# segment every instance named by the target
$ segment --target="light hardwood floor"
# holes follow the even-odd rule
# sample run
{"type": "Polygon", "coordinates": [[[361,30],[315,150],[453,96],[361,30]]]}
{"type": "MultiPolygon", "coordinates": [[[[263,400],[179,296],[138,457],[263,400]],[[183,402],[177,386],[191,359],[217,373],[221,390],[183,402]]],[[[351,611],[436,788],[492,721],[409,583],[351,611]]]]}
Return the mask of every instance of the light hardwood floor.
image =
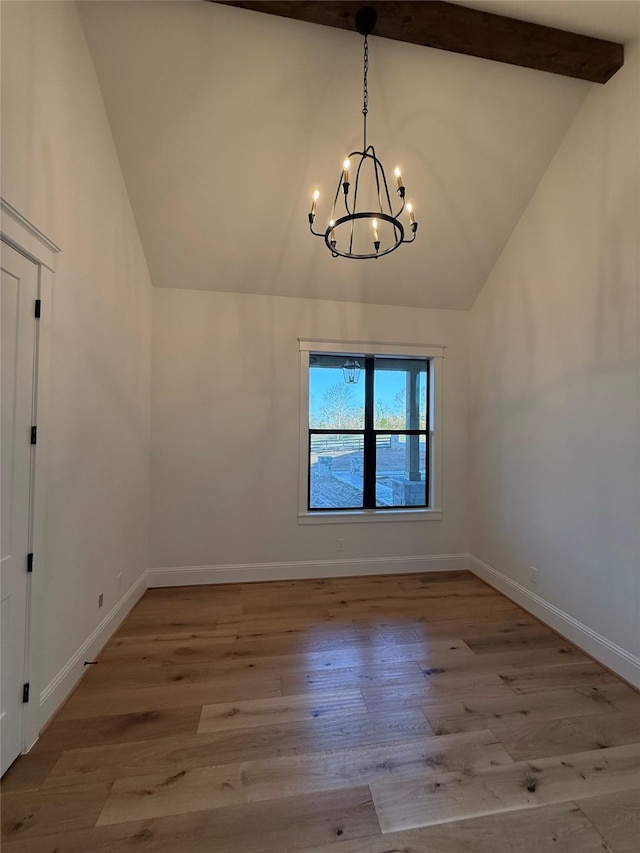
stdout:
{"type": "Polygon", "coordinates": [[[2,781],[2,853],[433,853],[636,853],[640,850],[640,695],[471,574],[462,572],[148,590],[32,750],[14,764],[2,781]]]}

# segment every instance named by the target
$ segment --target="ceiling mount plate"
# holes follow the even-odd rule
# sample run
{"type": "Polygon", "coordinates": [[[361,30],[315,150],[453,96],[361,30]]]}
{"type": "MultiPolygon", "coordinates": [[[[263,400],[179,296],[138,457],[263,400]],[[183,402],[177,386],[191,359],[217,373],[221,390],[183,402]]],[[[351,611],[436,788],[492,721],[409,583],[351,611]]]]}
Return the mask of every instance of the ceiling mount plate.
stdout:
{"type": "Polygon", "coordinates": [[[377,21],[377,14],[374,8],[370,6],[360,8],[355,17],[356,28],[359,33],[364,36],[367,36],[373,32],[377,21]]]}

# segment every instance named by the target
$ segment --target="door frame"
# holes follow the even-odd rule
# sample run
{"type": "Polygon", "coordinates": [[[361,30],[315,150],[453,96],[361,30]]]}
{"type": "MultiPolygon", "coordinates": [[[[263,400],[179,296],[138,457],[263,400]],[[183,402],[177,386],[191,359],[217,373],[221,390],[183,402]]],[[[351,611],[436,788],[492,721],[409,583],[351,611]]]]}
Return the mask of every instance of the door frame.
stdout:
{"type": "Polygon", "coordinates": [[[24,680],[30,684],[29,702],[23,705],[23,718],[22,753],[28,752],[38,738],[41,724],[40,713],[40,696],[42,688],[42,674],[41,669],[43,642],[41,633],[44,611],[41,579],[46,568],[44,560],[44,544],[45,502],[48,450],[48,407],[52,301],[56,255],[62,250],[8,202],[0,197],[0,240],[27,258],[37,266],[37,298],[41,300],[41,315],[36,325],[34,363],[33,406],[34,424],[38,425],[38,441],[32,456],[30,492],[30,549],[34,554],[34,571],[28,577],[27,600],[24,680]]]}

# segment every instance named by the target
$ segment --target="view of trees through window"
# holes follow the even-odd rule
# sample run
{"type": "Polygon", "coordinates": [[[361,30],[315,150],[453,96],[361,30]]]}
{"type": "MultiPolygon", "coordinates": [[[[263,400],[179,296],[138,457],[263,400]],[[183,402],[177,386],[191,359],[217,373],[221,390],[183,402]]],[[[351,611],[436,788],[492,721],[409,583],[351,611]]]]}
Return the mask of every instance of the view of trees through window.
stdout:
{"type": "Polygon", "coordinates": [[[427,475],[428,449],[428,362],[426,358],[398,358],[356,355],[342,356],[312,353],[310,357],[309,390],[309,509],[350,509],[419,506],[428,505],[427,475]],[[343,368],[347,358],[357,360],[359,369],[352,383],[343,368]]]}
{"type": "MultiPolygon", "coordinates": [[[[318,406],[314,406],[314,400],[310,412],[310,426],[318,428],[364,429],[363,408],[357,399],[353,386],[342,381],[328,388],[323,392],[318,406]]],[[[380,429],[404,430],[406,421],[406,390],[402,389],[394,393],[392,398],[376,399],[374,412],[376,427],[380,429]]],[[[421,425],[424,426],[424,413],[421,425]]]]}

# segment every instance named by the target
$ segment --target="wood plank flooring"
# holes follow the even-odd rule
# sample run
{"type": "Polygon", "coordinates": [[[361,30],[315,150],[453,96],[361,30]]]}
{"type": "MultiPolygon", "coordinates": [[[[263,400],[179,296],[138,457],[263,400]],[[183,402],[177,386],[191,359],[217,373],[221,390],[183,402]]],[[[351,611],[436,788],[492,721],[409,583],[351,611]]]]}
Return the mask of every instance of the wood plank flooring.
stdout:
{"type": "Polygon", "coordinates": [[[2,851],[8,853],[444,853],[638,853],[640,846],[640,695],[470,573],[460,572],[148,590],[28,755],[19,758],[2,780],[2,851]]]}

